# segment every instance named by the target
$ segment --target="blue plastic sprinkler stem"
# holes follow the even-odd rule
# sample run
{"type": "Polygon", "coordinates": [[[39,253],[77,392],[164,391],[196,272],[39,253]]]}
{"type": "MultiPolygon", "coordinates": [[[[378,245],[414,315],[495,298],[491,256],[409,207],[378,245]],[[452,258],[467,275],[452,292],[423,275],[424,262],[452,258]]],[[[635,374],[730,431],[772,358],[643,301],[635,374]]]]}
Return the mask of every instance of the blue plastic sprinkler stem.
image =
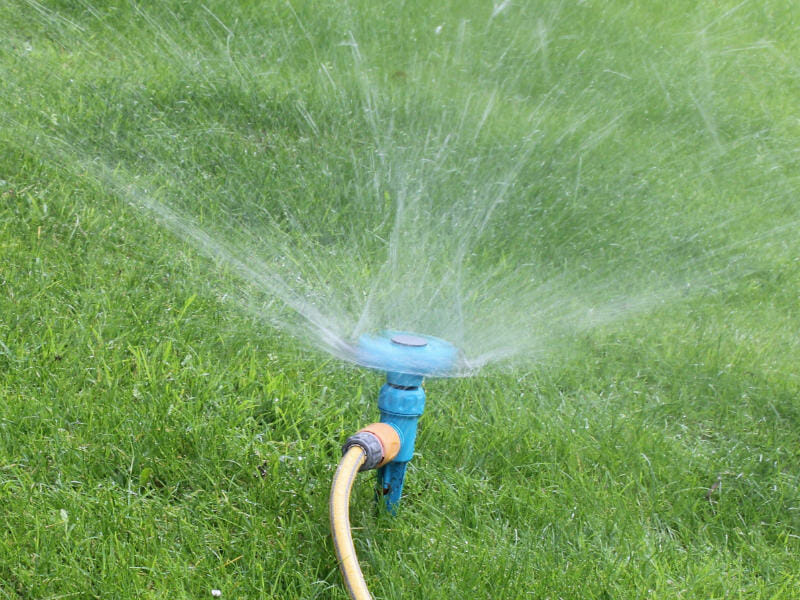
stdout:
{"type": "Polygon", "coordinates": [[[387,372],[387,383],[382,386],[379,394],[378,405],[380,412],[380,421],[392,425],[397,431],[401,441],[401,448],[394,460],[378,470],[379,490],[384,496],[387,509],[394,515],[401,497],[407,465],[413,456],[419,418],[424,411],[426,397],[422,386],[423,376],[389,372],[387,372]]]}
{"type": "Polygon", "coordinates": [[[379,394],[378,405],[382,422],[391,425],[398,433],[401,443],[400,450],[395,459],[378,470],[378,490],[384,497],[387,510],[394,516],[401,498],[407,464],[413,457],[419,417],[424,413],[426,396],[422,384],[425,375],[446,375],[455,360],[457,351],[451,344],[437,338],[399,332],[388,331],[379,336],[363,335],[359,341],[359,362],[366,366],[387,371],[387,379],[379,394]]]}

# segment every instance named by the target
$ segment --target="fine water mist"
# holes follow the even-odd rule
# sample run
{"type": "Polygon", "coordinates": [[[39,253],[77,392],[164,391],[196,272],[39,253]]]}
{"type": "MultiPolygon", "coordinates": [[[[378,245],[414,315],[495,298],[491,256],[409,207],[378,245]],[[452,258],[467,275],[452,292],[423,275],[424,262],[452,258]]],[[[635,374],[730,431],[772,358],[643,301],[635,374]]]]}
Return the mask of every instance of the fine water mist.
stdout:
{"type": "Polygon", "coordinates": [[[745,112],[738,99],[767,92],[780,76],[761,67],[781,58],[780,50],[757,31],[746,47],[731,35],[753,16],[742,13],[673,15],[686,21],[686,39],[659,39],[659,33],[627,29],[624,13],[592,16],[584,6],[527,7],[504,2],[487,7],[483,22],[459,18],[458,11],[432,10],[426,27],[404,30],[403,7],[324,6],[300,10],[287,3],[273,15],[226,13],[225,6],[195,8],[206,13],[203,31],[184,29],[180,14],[137,9],[140,29],[116,32],[111,16],[87,5],[74,15],[36,11],[43,28],[80,27],[100,32],[66,48],[20,50],[21,70],[1,73],[8,82],[3,137],[34,147],[44,159],[78,177],[93,177],[114,197],[145,213],[212,260],[207,267],[232,269],[240,285],[223,291],[261,319],[338,358],[356,362],[355,342],[361,334],[388,329],[438,336],[460,348],[456,375],[470,374],[488,364],[539,360],[575,335],[702,293],[711,293],[760,268],[765,256],[798,256],[798,152],[772,120],[768,98],[761,113],[745,112]],[[68,54],[64,73],[48,74],[52,85],[64,86],[62,107],[39,107],[32,88],[38,51],[68,54]],[[102,99],[91,81],[71,79],[68,60],[97,62],[97,78],[116,82],[114,97],[102,99]],[[139,43],[159,46],[161,63],[115,64],[115,48],[135,57],[139,43]],[[81,105],[104,101],[107,117],[102,124],[83,121],[81,105]]]}

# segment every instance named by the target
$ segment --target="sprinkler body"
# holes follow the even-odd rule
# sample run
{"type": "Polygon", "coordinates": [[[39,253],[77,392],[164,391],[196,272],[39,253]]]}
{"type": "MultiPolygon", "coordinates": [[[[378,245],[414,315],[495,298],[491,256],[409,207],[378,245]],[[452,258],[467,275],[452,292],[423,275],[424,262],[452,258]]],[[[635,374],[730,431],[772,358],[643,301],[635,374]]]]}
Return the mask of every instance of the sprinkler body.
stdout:
{"type": "Polygon", "coordinates": [[[425,376],[447,375],[456,358],[457,351],[452,345],[438,338],[390,331],[378,336],[363,335],[359,341],[359,362],[365,366],[386,371],[387,378],[379,393],[378,404],[381,422],[394,427],[400,439],[400,450],[393,460],[381,466],[378,471],[378,493],[384,497],[387,510],[395,515],[401,497],[407,465],[413,456],[419,418],[424,412],[426,398],[422,383],[425,376]]]}

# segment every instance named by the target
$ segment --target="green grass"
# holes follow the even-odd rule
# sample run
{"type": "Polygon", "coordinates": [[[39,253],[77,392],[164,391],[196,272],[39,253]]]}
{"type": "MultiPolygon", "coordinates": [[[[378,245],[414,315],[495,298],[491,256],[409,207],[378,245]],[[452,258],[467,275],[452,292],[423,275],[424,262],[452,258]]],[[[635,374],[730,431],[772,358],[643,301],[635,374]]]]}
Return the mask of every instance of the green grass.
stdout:
{"type": "MultiPolygon", "coordinates": [[[[134,206],[137,193],[179,208],[215,233],[268,235],[260,249],[268,262],[289,251],[318,260],[319,286],[352,286],[336,298],[344,303],[373,277],[391,227],[392,202],[408,178],[423,177],[437,211],[475,187],[489,192],[526,149],[494,227],[477,237],[473,264],[513,274],[525,256],[534,256],[546,277],[571,270],[635,293],[639,280],[691,283],[698,290],[561,340],[541,358],[459,380],[433,380],[399,520],[375,512],[369,476],[358,481],[351,517],[366,579],[377,598],[800,598],[800,246],[798,242],[800,55],[796,9],[786,2],[648,5],[520,2],[491,18],[491,7],[478,3],[247,3],[91,3],[65,2],[0,4],[0,457],[0,598],[198,598],[220,588],[224,598],[345,598],[328,532],[327,491],[344,437],[375,418],[380,375],[344,366],[267,323],[292,319],[247,289],[230,265],[209,259],[134,206]],[[375,195],[370,165],[380,145],[391,146],[397,171],[383,175],[375,195]],[[413,165],[436,154],[449,133],[457,134],[436,170],[413,165]],[[380,110],[377,122],[364,109],[371,101],[380,110]],[[243,297],[265,315],[241,307],[243,297]],[[359,43],[360,63],[348,40],[359,43]]],[[[510,286],[506,309],[521,313],[510,286]]]]}

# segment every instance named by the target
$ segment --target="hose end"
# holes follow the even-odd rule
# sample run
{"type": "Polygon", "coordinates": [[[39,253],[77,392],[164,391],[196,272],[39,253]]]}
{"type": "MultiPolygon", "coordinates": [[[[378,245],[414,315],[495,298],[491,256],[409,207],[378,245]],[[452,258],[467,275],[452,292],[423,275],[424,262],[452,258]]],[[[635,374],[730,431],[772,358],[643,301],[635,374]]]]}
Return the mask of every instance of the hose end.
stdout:
{"type": "Polygon", "coordinates": [[[385,423],[374,423],[365,427],[347,439],[342,449],[343,454],[353,446],[359,446],[365,451],[366,459],[360,470],[364,471],[383,466],[395,458],[400,450],[401,442],[398,432],[393,426],[385,423]]]}

